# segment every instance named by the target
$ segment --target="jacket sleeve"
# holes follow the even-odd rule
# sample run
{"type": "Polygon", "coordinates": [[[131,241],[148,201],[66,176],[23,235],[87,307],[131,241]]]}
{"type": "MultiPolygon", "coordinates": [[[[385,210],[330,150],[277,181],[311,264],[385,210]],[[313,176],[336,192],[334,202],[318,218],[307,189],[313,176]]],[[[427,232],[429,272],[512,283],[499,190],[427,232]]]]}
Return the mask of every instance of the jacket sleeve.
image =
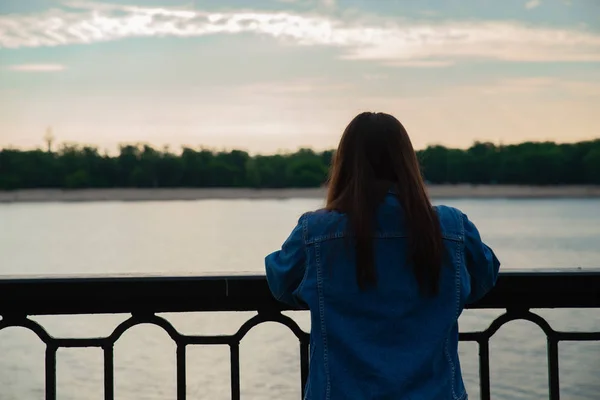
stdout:
{"type": "Polygon", "coordinates": [[[466,304],[474,303],[486,295],[495,285],[499,270],[500,264],[498,259],[491,248],[486,245],[482,240],[479,232],[475,225],[463,213],[463,220],[465,236],[465,259],[467,274],[465,278],[470,281],[463,283],[463,287],[470,287],[469,293],[466,299],[466,304]]]}
{"type": "Polygon", "coordinates": [[[303,215],[299,220],[297,225],[283,244],[281,249],[270,254],[265,259],[265,264],[267,280],[270,289],[273,295],[277,300],[293,306],[301,306],[294,293],[300,285],[304,277],[306,269],[306,255],[304,237],[305,216],[303,215]]]}

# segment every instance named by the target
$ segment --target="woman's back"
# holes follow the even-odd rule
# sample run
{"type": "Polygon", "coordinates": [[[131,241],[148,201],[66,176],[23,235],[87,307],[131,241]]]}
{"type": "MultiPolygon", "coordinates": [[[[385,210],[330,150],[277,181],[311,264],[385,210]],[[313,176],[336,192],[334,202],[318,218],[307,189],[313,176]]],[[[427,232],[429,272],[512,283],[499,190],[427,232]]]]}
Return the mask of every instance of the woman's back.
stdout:
{"type": "Polygon", "coordinates": [[[465,304],[481,297],[494,285],[500,263],[491,250],[483,244],[476,228],[460,211],[446,207],[433,207],[428,198],[415,152],[407,133],[400,122],[388,114],[362,113],[352,120],[343,134],[331,168],[326,206],[324,210],[303,215],[281,250],[266,256],[266,269],[269,285],[276,299],[291,304],[305,303],[311,311],[310,369],[306,399],[406,399],[419,400],[466,399],[458,358],[458,318],[465,304]]]}
{"type": "Polygon", "coordinates": [[[358,286],[354,272],[356,265],[346,229],[347,219],[344,214],[324,211],[305,214],[281,251],[269,255],[266,260],[268,282],[278,300],[293,304],[304,303],[311,311],[311,342],[310,373],[306,399],[465,399],[466,395],[461,375],[457,352],[458,318],[466,302],[475,301],[492,287],[497,275],[499,264],[492,252],[481,241],[475,228],[460,211],[446,207],[437,207],[444,243],[444,258],[438,294],[434,296],[423,296],[416,281],[408,255],[408,238],[400,206],[395,196],[389,193],[378,210],[374,245],[378,283],[374,289],[363,290],[358,286]],[[478,290],[470,289],[472,283],[478,290]]]}

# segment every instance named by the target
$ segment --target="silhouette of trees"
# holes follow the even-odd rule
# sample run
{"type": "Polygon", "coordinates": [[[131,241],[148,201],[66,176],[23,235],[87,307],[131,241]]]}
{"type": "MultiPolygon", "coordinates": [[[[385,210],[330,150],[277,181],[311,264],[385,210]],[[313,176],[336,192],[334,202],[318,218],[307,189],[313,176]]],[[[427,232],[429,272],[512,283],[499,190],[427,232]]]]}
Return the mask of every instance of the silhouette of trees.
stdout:
{"type": "MultiPolygon", "coordinates": [[[[308,149],[301,149],[295,153],[251,156],[243,151],[216,152],[203,149],[183,148],[178,155],[166,149],[159,150],[147,145],[122,145],[117,156],[100,153],[95,147],[67,144],[54,151],[48,145],[48,151],[38,150],[25,151],[12,149],[0,149],[0,189],[53,188],[67,189],[129,187],[147,188],[194,187],[244,187],[261,188],[318,187],[326,181],[328,168],[333,156],[333,151],[318,152],[308,149]]],[[[441,146],[431,146],[418,152],[426,181],[433,183],[510,184],[541,185],[582,184],[600,184],[600,139],[570,144],[558,144],[551,142],[536,143],[530,142],[515,145],[499,146],[489,143],[476,143],[467,149],[454,149],[441,146]]]]}

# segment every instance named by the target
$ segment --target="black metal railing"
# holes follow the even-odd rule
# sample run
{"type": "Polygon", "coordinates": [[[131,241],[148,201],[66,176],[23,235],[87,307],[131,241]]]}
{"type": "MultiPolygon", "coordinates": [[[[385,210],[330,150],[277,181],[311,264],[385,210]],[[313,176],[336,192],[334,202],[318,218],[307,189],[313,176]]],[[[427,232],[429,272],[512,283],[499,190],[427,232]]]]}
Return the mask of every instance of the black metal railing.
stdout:
{"type": "MultiPolygon", "coordinates": [[[[300,358],[302,394],[308,374],[309,334],[301,329],[295,321],[280,312],[289,309],[274,300],[271,296],[264,276],[235,275],[231,276],[166,276],[0,277],[0,330],[13,326],[26,328],[34,332],[46,345],[45,360],[45,388],[47,400],[56,400],[56,353],[59,348],[78,348],[93,347],[102,348],[104,355],[104,396],[106,400],[114,400],[114,345],[124,332],[138,324],[154,324],[164,329],[176,345],[177,400],[186,399],[186,348],[195,345],[227,345],[230,349],[231,375],[231,398],[236,400],[240,399],[240,342],[254,326],[269,321],[278,322],[290,328],[300,342],[300,358]],[[109,336],[100,338],[59,338],[51,336],[42,326],[27,317],[38,315],[95,314],[130,313],[131,317],[119,325],[109,336]],[[246,321],[234,335],[210,335],[198,336],[181,334],[165,319],[155,314],[167,312],[195,312],[199,311],[256,311],[257,315],[246,321]]],[[[504,309],[505,313],[495,319],[486,330],[475,332],[460,332],[460,340],[477,342],[479,347],[479,367],[481,399],[490,399],[489,340],[503,324],[513,320],[527,320],[539,326],[547,337],[549,398],[555,400],[560,399],[558,343],[562,341],[600,341],[600,332],[563,332],[554,330],[545,319],[529,310],[549,308],[600,308],[600,270],[577,271],[573,270],[502,272],[494,290],[478,303],[467,306],[472,309],[504,309]]]]}

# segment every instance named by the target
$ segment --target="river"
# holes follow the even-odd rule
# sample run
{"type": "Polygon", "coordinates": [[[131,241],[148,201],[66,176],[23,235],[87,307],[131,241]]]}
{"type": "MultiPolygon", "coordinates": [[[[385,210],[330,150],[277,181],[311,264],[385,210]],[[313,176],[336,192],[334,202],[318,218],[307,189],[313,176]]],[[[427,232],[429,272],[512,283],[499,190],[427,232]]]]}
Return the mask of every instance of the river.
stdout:
{"type": "MultiPolygon", "coordinates": [[[[268,200],[229,200],[138,202],[26,203],[0,204],[0,275],[33,274],[189,273],[262,271],[264,255],[280,246],[302,212],[320,207],[322,202],[312,199],[268,200]]],[[[494,248],[504,268],[600,268],[600,199],[511,199],[453,199],[445,203],[462,209],[477,224],[485,241],[494,248]]],[[[151,325],[131,328],[117,343],[115,353],[115,397],[120,400],[170,400],[175,398],[175,348],[165,333],[151,325]]],[[[298,344],[294,336],[283,326],[264,324],[252,329],[241,345],[241,382],[243,399],[300,399],[298,344]]],[[[519,321],[506,324],[491,340],[491,372],[492,398],[502,400],[547,398],[547,369],[544,336],[540,329],[528,322],[519,321]]],[[[34,335],[20,328],[9,328],[0,332],[0,400],[43,399],[44,378],[43,369],[44,346],[34,335]]],[[[561,343],[560,348],[561,397],[568,400],[595,400],[600,392],[600,343],[561,343]]],[[[61,349],[58,353],[58,399],[102,399],[102,352],[96,349],[61,349]]],[[[188,394],[190,399],[229,399],[229,352],[227,347],[193,347],[188,350],[188,394]]],[[[127,316],[121,315],[35,317],[52,334],[59,337],[83,337],[107,335],[127,316]]],[[[164,314],[181,333],[210,334],[234,332],[252,313],[164,314]]],[[[600,330],[600,310],[541,310],[555,329],[574,330],[600,330]]],[[[475,345],[462,344],[461,361],[470,398],[478,399],[477,349],[475,345]]],[[[483,329],[501,311],[465,311],[460,321],[462,330],[483,329]]],[[[310,330],[306,313],[290,313],[304,329],[310,330]]]]}

